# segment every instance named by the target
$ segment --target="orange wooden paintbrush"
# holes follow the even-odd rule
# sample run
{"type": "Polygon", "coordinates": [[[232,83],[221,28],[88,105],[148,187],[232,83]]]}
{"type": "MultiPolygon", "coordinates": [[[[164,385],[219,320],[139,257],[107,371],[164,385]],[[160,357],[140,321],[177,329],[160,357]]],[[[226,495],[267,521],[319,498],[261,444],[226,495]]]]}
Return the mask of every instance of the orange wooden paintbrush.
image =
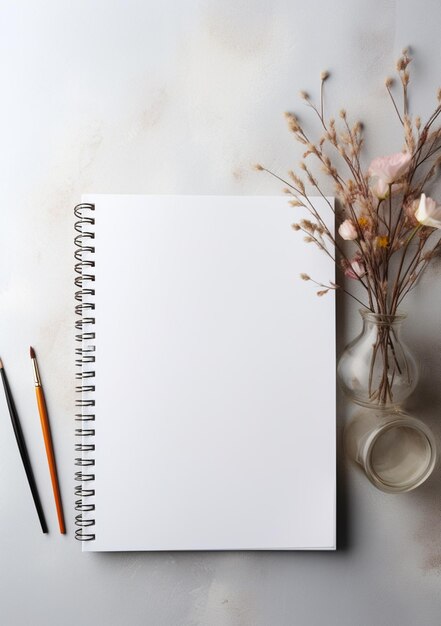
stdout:
{"type": "Polygon", "coordinates": [[[59,486],[55,458],[47,410],[42,384],[35,352],[30,346],[30,355],[32,360],[37,403],[39,412],[49,468],[56,507],[60,531],[60,533],[65,534],[65,525],[59,486]]]}

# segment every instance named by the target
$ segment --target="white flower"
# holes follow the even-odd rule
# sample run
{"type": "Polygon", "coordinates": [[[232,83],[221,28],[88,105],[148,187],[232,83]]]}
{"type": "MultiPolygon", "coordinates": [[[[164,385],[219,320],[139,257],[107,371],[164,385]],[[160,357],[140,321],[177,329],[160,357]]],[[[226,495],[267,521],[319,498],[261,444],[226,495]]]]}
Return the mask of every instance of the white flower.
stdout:
{"type": "Polygon", "coordinates": [[[389,185],[381,178],[377,178],[376,182],[375,183],[372,188],[372,190],[375,195],[379,200],[383,200],[388,197],[389,193],[389,185]]]}
{"type": "Polygon", "coordinates": [[[419,204],[415,214],[416,219],[423,225],[426,226],[441,229],[441,206],[438,206],[434,200],[423,193],[421,196],[419,204]]]}
{"type": "Polygon", "coordinates": [[[345,240],[354,240],[357,238],[358,234],[354,224],[350,219],[345,219],[347,220],[343,221],[338,230],[341,237],[345,240]]]}

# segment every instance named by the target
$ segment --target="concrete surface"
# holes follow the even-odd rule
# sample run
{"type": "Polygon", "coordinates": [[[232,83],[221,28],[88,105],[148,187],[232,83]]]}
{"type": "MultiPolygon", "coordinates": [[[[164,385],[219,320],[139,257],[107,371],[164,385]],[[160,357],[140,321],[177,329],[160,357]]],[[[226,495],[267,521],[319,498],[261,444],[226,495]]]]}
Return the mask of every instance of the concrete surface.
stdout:
{"type": "MultiPolygon", "coordinates": [[[[73,207],[82,192],[241,194],[275,194],[280,187],[271,179],[249,169],[257,160],[282,173],[299,162],[300,152],[287,131],[282,113],[288,109],[308,115],[296,94],[302,88],[317,96],[319,71],[329,68],[328,109],[337,111],[342,106],[367,123],[367,158],[401,149],[400,130],[382,85],[403,46],[411,45],[415,56],[413,109],[427,115],[434,104],[440,73],[440,39],[441,5],[436,2],[337,0],[330,2],[287,0],[166,0],[0,1],[1,122],[0,349],[16,398],[52,533],[41,535],[3,403],[0,414],[0,620],[3,626],[138,626],[435,626],[441,622],[441,534],[439,465],[430,481],[413,493],[396,497],[379,493],[339,454],[339,550],[335,553],[83,554],[73,535],[74,468],[73,295],[73,207]],[[33,393],[28,348],[32,343],[42,356],[42,374],[48,378],[47,391],[68,525],[68,536],[57,535],[55,514],[33,393]]],[[[410,405],[440,434],[441,324],[440,268],[434,267],[407,303],[410,320],[406,334],[422,365],[422,383],[410,405]]],[[[358,312],[345,301],[339,301],[339,350],[358,329],[358,312]]],[[[343,424],[347,408],[340,402],[338,423],[343,424]]],[[[120,510],[115,493],[115,517],[131,514],[120,510]]]]}

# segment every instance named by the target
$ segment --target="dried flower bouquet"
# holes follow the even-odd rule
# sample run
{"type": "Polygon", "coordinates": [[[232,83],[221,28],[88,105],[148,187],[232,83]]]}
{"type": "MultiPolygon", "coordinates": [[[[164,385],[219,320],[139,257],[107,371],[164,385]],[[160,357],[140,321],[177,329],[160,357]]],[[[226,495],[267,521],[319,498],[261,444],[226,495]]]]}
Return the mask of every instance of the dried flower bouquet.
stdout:
{"type": "MultiPolygon", "coordinates": [[[[315,141],[307,134],[297,116],[291,113],[286,114],[289,127],[297,141],[305,147],[299,173],[290,170],[288,181],[260,164],[255,168],[267,172],[285,184],[285,192],[293,196],[290,201],[293,206],[304,207],[310,214],[310,219],[301,219],[293,225],[294,230],[302,232],[306,242],[315,245],[332,258],[341,274],[357,283],[366,296],[352,293],[344,280],[337,283],[318,281],[306,274],[301,274],[302,280],[311,281],[319,287],[316,295],[323,296],[330,290],[341,289],[372,313],[392,319],[396,315],[399,307],[428,265],[440,252],[441,205],[425,193],[436,179],[441,161],[441,126],[437,123],[441,110],[441,89],[438,90],[436,108],[423,124],[421,117],[410,115],[408,92],[410,79],[409,66],[411,60],[408,50],[404,50],[397,63],[397,71],[402,94],[400,105],[393,93],[393,79],[386,78],[385,85],[404,135],[404,146],[402,152],[374,159],[367,170],[362,167],[363,129],[361,122],[350,123],[345,109],[340,111],[338,125],[334,118],[326,119],[324,111],[324,84],[329,76],[328,71],[321,74],[320,101],[317,106],[304,91],[300,96],[317,116],[322,130],[320,138],[315,141]],[[336,210],[328,201],[330,210],[335,212],[338,233],[335,237],[305,191],[308,183],[321,197],[325,195],[309,163],[314,159],[324,174],[332,180],[337,200],[336,210]]],[[[394,337],[390,326],[385,323],[372,350],[372,371],[378,358],[382,360],[383,374],[378,385],[370,385],[371,400],[383,405],[393,400],[393,380],[399,366],[394,357],[394,337]]]]}

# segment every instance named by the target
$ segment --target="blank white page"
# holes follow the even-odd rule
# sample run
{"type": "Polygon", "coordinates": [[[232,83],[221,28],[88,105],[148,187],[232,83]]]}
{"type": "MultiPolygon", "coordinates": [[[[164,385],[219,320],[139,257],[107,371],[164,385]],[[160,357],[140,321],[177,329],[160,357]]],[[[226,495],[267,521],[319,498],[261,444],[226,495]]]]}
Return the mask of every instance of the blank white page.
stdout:
{"type": "MultiPolygon", "coordinates": [[[[96,540],[82,544],[85,551],[158,550],[244,550],[335,549],[335,318],[333,293],[318,299],[311,283],[300,280],[299,272],[307,272],[324,281],[334,280],[333,262],[290,227],[300,214],[284,197],[85,195],[82,201],[95,203],[95,318],[96,344],[95,439],[95,511],[85,514],[95,519],[96,540]]],[[[333,213],[324,199],[314,199],[317,206],[332,225],[333,213]]]]}

